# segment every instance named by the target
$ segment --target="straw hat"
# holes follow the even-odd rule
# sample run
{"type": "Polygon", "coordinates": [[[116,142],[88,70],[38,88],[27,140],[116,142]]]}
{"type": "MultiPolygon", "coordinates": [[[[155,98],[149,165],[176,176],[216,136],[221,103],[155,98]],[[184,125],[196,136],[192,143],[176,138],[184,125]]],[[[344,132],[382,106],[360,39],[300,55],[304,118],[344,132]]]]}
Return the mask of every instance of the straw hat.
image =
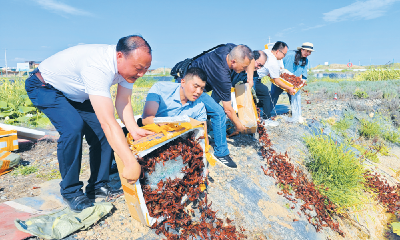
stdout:
{"type": "Polygon", "coordinates": [[[301,47],[297,47],[297,50],[303,49],[311,51],[315,51],[313,49],[313,44],[309,42],[304,42],[306,43],[303,43],[301,47]]]}

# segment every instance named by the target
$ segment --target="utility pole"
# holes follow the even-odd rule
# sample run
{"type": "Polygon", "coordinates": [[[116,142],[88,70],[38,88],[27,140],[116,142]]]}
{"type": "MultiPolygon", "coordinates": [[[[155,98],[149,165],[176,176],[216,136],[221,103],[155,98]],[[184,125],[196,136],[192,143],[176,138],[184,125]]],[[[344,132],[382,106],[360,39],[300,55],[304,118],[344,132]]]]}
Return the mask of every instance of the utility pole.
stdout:
{"type": "Polygon", "coordinates": [[[7,61],[6,52],[6,48],[5,51],[5,61],[6,73],[6,77],[8,77],[8,72],[7,61]]]}

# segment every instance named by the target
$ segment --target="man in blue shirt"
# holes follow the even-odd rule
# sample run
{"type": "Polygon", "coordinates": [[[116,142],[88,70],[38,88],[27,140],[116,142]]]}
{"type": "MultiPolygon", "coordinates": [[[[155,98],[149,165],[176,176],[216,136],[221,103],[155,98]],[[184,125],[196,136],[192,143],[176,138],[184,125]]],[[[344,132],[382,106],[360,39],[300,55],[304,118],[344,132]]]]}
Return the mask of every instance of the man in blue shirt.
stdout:
{"type": "Polygon", "coordinates": [[[199,99],[202,94],[206,84],[207,76],[201,68],[190,68],[187,72],[183,79],[182,78],[181,83],[165,82],[159,82],[153,85],[146,98],[146,101],[142,117],[142,121],[143,125],[146,125],[154,123],[154,117],[170,117],[186,115],[196,120],[204,122],[207,120],[207,116],[205,106],[199,99]]]}

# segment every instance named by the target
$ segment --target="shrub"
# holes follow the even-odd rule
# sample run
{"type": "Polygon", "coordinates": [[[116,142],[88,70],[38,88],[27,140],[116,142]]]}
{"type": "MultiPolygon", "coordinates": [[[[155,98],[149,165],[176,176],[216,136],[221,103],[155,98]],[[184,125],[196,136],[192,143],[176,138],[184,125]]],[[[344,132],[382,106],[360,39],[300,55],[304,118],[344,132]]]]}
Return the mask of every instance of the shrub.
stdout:
{"type": "Polygon", "coordinates": [[[359,134],[368,138],[372,138],[381,134],[381,129],[380,125],[376,122],[370,121],[363,119],[360,120],[361,124],[361,129],[358,131],[361,133],[359,134]]]}
{"type": "Polygon", "coordinates": [[[307,165],[307,166],[311,173],[314,182],[322,194],[326,196],[334,203],[340,207],[346,208],[354,206],[362,203],[362,195],[364,188],[363,182],[364,180],[363,174],[364,170],[362,166],[355,156],[354,152],[346,149],[345,145],[337,144],[328,136],[306,136],[304,139],[312,160],[307,165]]]}
{"type": "Polygon", "coordinates": [[[351,127],[354,116],[350,114],[346,114],[342,119],[336,122],[336,123],[332,128],[338,132],[343,134],[345,131],[351,127]]]}
{"type": "Polygon", "coordinates": [[[382,133],[382,137],[386,140],[393,143],[399,143],[399,141],[400,135],[398,131],[389,131],[391,130],[383,132],[382,133]]]}
{"type": "Polygon", "coordinates": [[[355,93],[354,91],[354,96],[361,99],[365,99],[368,98],[368,95],[364,90],[356,89],[355,93]]]}
{"type": "Polygon", "coordinates": [[[356,76],[356,80],[363,81],[361,80],[372,81],[380,81],[391,80],[400,79],[400,70],[397,70],[385,68],[380,68],[376,69],[371,69],[359,74],[356,76]]]}

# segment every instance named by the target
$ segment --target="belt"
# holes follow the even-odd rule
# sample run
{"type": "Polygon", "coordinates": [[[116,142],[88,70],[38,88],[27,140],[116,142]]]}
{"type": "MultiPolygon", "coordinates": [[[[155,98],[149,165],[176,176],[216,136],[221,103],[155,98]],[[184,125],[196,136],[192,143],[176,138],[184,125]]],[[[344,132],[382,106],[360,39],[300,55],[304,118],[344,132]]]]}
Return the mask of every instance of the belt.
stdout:
{"type": "Polygon", "coordinates": [[[40,72],[36,72],[35,75],[43,84],[46,84],[40,72]]]}

